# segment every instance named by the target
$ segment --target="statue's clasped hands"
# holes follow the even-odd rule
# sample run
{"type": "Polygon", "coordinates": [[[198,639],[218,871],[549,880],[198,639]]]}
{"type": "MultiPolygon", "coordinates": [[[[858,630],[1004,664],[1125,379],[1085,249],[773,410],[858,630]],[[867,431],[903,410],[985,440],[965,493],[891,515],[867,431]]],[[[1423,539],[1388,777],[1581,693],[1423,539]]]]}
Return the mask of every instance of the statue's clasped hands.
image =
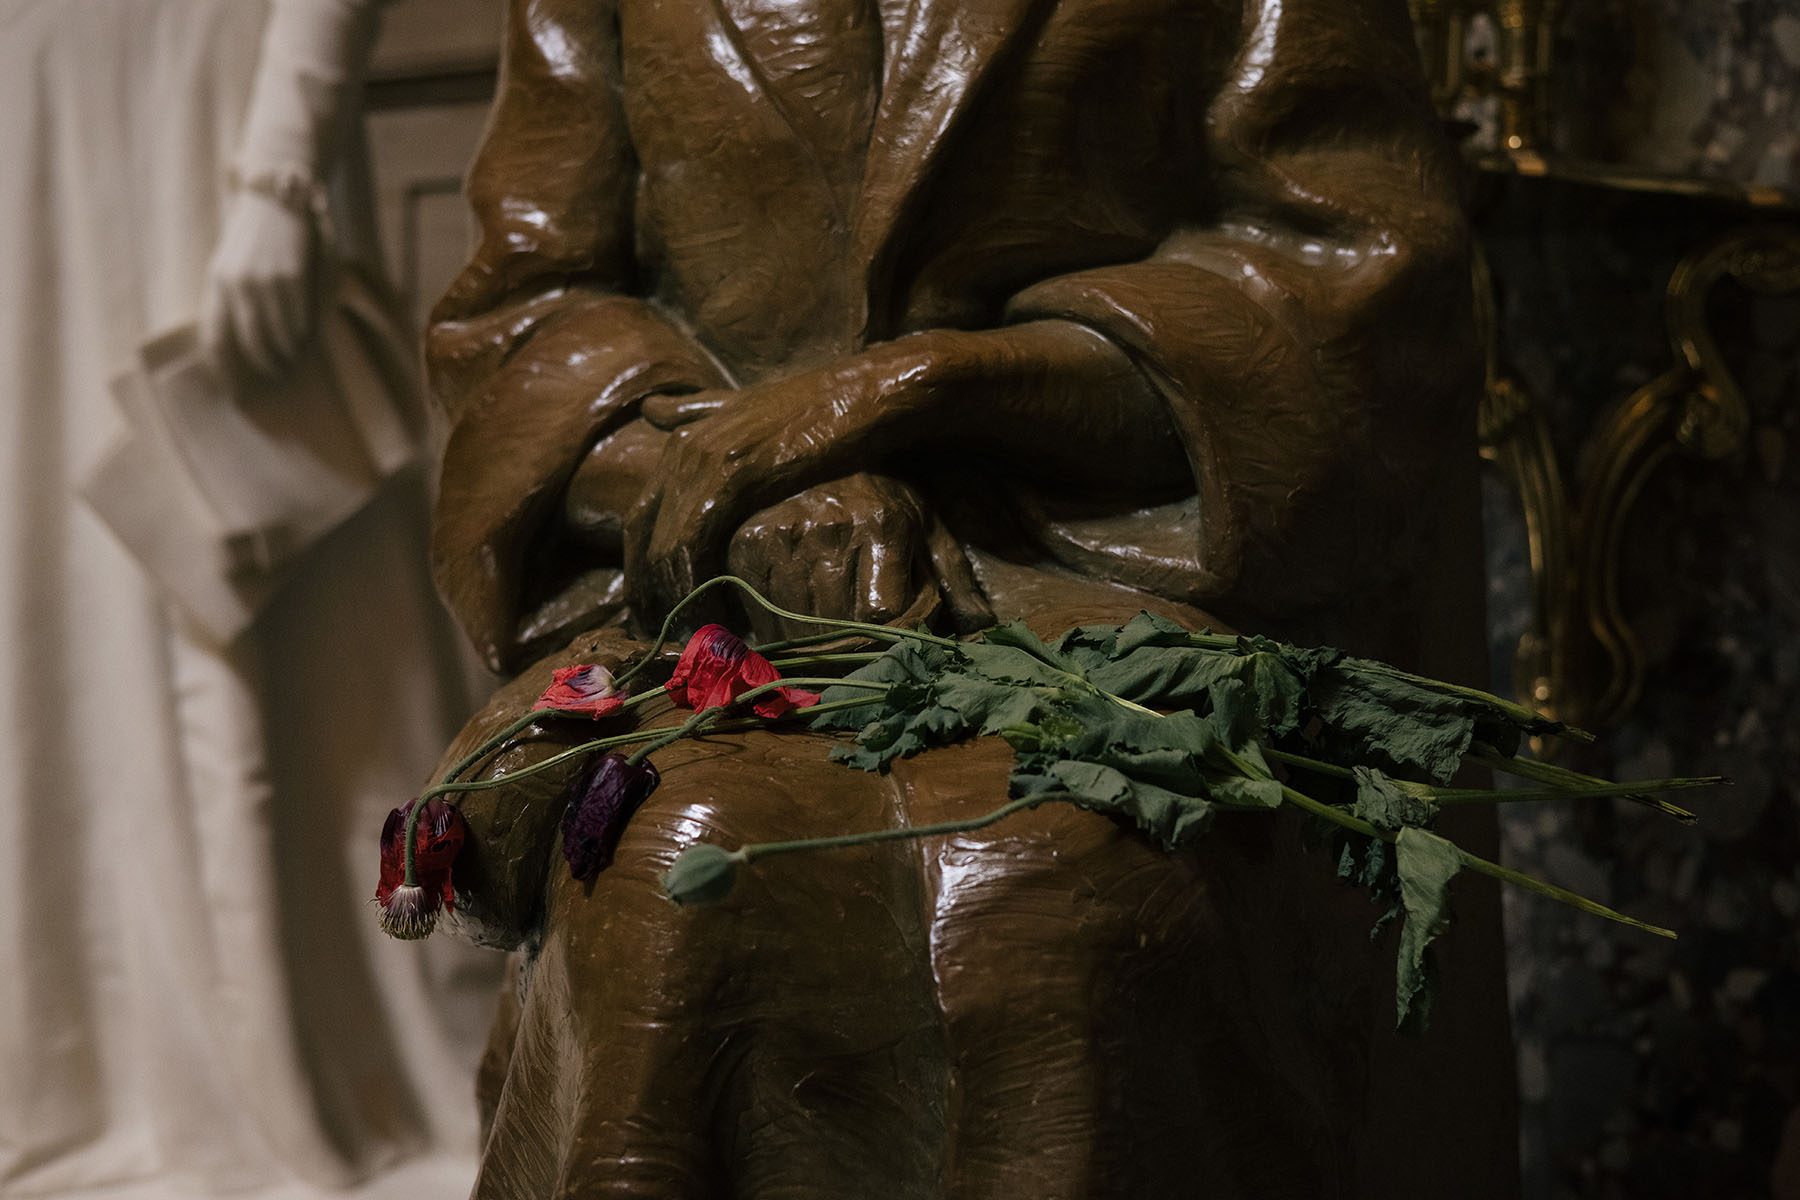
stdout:
{"type": "Polygon", "coordinates": [[[642,408],[646,420],[672,434],[625,527],[625,558],[633,605],[641,613],[663,612],[700,582],[726,569],[747,579],[783,607],[859,620],[884,621],[918,613],[940,590],[958,618],[983,607],[962,551],[911,485],[865,468],[878,457],[904,399],[892,393],[893,382],[865,371],[826,368],[742,389],[651,397],[642,408]]]}

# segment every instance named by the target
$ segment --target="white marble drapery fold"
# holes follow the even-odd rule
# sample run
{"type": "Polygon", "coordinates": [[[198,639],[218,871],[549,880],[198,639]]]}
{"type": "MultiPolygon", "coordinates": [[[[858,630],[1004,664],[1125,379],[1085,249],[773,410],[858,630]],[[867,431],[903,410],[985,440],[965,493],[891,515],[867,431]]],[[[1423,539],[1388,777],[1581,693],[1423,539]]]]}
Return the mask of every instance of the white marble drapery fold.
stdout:
{"type": "Polygon", "coordinates": [[[0,965],[0,1193],[11,1196],[197,1197],[228,1189],[284,1199],[372,1179],[408,1160],[436,1196],[473,1171],[451,1155],[473,1156],[472,1064],[490,996],[486,960],[444,938],[423,949],[381,940],[367,906],[382,815],[415,790],[460,717],[469,681],[424,573],[422,488],[410,473],[317,547],[247,636],[223,651],[192,635],[75,491],[119,428],[107,381],[142,339],[194,316],[250,97],[268,8],[257,0],[0,0],[0,965]]]}

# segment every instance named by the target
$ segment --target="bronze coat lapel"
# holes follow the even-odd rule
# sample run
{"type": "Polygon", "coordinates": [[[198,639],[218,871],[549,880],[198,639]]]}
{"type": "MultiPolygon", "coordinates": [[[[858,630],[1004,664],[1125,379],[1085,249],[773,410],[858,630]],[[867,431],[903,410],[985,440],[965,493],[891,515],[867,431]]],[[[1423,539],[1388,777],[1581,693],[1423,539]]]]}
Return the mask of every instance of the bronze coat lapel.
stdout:
{"type": "Polygon", "coordinates": [[[859,195],[851,215],[850,266],[862,285],[851,290],[861,296],[860,336],[874,341],[891,335],[893,253],[903,238],[906,218],[915,207],[944,146],[997,63],[1039,26],[1057,0],[914,0],[898,46],[887,69],[859,195]]]}

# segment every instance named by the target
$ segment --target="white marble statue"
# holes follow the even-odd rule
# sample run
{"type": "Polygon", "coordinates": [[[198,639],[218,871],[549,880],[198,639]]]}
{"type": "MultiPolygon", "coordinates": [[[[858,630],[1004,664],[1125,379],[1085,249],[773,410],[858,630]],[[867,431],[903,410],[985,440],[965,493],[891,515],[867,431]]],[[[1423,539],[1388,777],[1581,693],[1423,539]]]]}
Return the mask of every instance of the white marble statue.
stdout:
{"type": "MultiPolygon", "coordinates": [[[[136,475],[112,470],[117,447],[141,440],[113,384],[155,338],[184,328],[231,403],[310,402],[284,380],[331,365],[324,329],[349,262],[374,263],[356,100],[378,22],[377,0],[0,0],[0,739],[0,1195],[312,1197],[327,1187],[362,1185],[372,1194],[454,1194],[466,1186],[475,1125],[470,1079],[492,989],[484,968],[447,941],[425,953],[380,938],[366,904],[383,814],[412,793],[461,718],[468,677],[424,574],[422,485],[415,470],[390,474],[369,499],[304,525],[310,547],[286,546],[283,577],[216,622],[185,606],[184,589],[213,587],[216,558],[184,559],[182,502],[196,482],[167,476],[180,455],[129,457],[136,475]]],[[[392,359],[410,363],[413,347],[395,334],[392,359]]],[[[253,495],[260,473],[224,481],[253,495]]],[[[303,504],[303,474],[284,482],[303,504]]]]}

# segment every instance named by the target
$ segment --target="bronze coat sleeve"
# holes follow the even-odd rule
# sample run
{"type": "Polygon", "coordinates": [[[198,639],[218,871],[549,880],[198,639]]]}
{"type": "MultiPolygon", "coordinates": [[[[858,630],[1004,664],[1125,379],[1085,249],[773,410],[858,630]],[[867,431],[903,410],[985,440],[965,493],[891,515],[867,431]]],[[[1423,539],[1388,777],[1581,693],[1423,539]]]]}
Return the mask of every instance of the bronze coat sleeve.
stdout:
{"type": "Polygon", "coordinates": [[[475,255],[433,311],[427,351],[433,386],[451,421],[433,537],[434,572],[449,603],[494,670],[516,666],[516,637],[529,554],[546,552],[532,538],[583,456],[596,439],[632,416],[639,401],[652,393],[694,390],[727,382],[711,357],[668,316],[634,294],[632,205],[638,170],[619,103],[615,6],[586,0],[512,0],[499,96],[467,189],[481,234],[475,255]]]}
{"type": "Polygon", "coordinates": [[[1201,499],[1201,541],[1191,601],[1243,626],[1287,625],[1310,611],[1371,600],[1393,585],[1381,566],[1415,561],[1395,542],[1424,537],[1421,512],[1447,446],[1472,449],[1472,416],[1478,381],[1469,323],[1466,235],[1450,156],[1418,83],[1417,57],[1402,6],[1373,0],[1264,0],[1248,6],[1238,55],[1206,117],[1210,210],[1174,231],[1147,260],[1053,277],[1019,293],[1008,307],[1011,320],[1062,318],[1088,324],[1129,351],[1168,401],[1189,450],[1201,499]]]}

